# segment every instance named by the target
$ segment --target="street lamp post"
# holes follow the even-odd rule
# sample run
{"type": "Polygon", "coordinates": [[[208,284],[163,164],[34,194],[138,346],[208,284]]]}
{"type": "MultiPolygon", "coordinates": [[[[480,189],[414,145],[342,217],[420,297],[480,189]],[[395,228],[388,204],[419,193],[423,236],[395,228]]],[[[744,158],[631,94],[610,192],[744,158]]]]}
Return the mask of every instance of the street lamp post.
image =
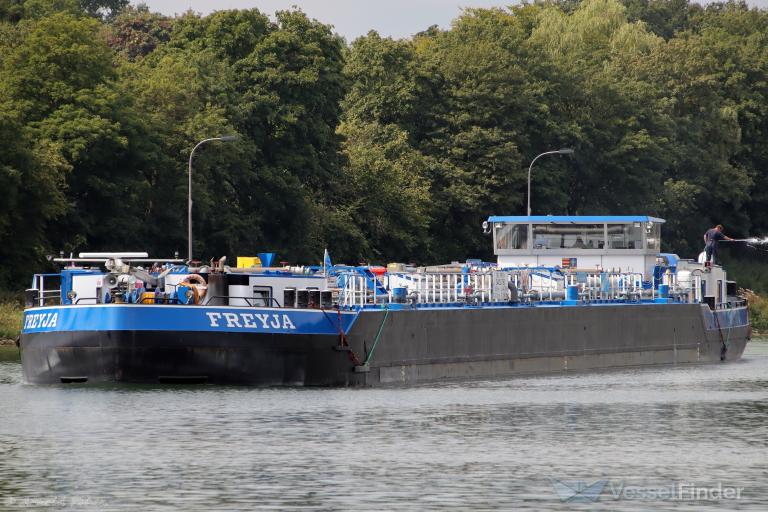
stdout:
{"type": "Polygon", "coordinates": [[[539,158],[546,155],[555,154],[573,154],[575,150],[568,148],[565,148],[557,150],[549,151],[540,154],[533,159],[529,167],[528,173],[527,188],[527,214],[530,218],[531,214],[531,173],[534,162],[539,158]]]}
{"type": "Polygon", "coordinates": [[[189,157],[188,174],[188,261],[192,261],[192,209],[193,205],[192,198],[192,167],[193,157],[196,149],[205,143],[213,141],[222,141],[224,142],[236,140],[238,136],[232,135],[223,136],[204,139],[196,144],[192,150],[189,157]]]}

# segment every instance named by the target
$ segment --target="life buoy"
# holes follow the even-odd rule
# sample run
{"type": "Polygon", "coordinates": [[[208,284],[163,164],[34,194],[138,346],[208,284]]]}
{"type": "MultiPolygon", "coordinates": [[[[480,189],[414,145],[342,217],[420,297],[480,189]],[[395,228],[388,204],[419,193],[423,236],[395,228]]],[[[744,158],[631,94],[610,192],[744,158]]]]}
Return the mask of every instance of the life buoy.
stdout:
{"type": "Polygon", "coordinates": [[[194,304],[199,304],[202,299],[206,296],[207,290],[207,284],[203,277],[197,274],[189,274],[183,278],[179,285],[188,287],[193,293],[194,304]]]}

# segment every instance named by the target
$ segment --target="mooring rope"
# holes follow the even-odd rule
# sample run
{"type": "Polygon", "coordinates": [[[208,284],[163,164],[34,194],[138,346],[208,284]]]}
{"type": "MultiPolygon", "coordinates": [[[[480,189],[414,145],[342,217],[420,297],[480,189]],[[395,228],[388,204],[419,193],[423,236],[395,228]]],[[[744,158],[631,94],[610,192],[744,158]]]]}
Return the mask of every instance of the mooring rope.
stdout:
{"type": "Polygon", "coordinates": [[[361,365],[360,360],[354,352],[346,339],[346,335],[342,328],[341,310],[337,308],[338,316],[338,322],[334,323],[331,319],[326,310],[321,308],[321,310],[329,322],[332,326],[337,328],[339,336],[339,346],[346,348],[350,359],[356,367],[361,365]]]}
{"type": "MultiPolygon", "coordinates": [[[[715,321],[718,331],[722,346],[721,351],[720,360],[723,361],[725,360],[728,347],[725,340],[724,341],[722,330],[716,310],[713,313],[715,321]]],[[[729,328],[728,339],[730,336],[730,330],[729,328]]]]}
{"type": "Polygon", "coordinates": [[[389,312],[389,308],[385,308],[385,314],[383,319],[381,323],[373,345],[365,360],[364,365],[368,365],[372,357],[378,343],[381,337],[384,325],[387,319],[389,312]]]}

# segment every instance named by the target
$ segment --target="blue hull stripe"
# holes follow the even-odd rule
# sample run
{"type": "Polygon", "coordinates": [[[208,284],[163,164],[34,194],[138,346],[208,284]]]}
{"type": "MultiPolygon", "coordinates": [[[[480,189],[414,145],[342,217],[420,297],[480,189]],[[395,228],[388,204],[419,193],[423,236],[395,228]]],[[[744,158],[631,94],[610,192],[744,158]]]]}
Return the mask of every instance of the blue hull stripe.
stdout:
{"type": "Polygon", "coordinates": [[[22,333],[82,331],[185,331],[322,334],[334,335],[339,333],[339,321],[346,334],[357,314],[356,312],[342,312],[340,319],[337,311],[305,310],[265,308],[239,308],[191,306],[125,305],[87,305],[81,306],[45,307],[30,309],[25,312],[22,333]]]}
{"type": "MultiPolygon", "coordinates": [[[[340,327],[347,335],[358,316],[366,311],[342,311],[341,315],[335,310],[278,309],[272,308],[240,308],[201,306],[139,305],[76,305],[72,306],[40,307],[25,311],[22,333],[82,331],[182,331],[236,332],[337,335],[340,327]]],[[[717,312],[719,322],[715,322],[714,314],[707,309],[704,317],[706,329],[724,329],[748,325],[747,308],[732,309],[717,312]]],[[[569,307],[555,304],[536,307],[569,307]]],[[[438,309],[469,309],[467,306],[438,309]]],[[[571,307],[602,307],[606,305],[595,305],[571,307]]],[[[659,304],[668,307],[673,305],[659,304]]],[[[526,306],[511,306],[517,308],[526,306]]],[[[633,307],[626,305],[619,307],[633,307]]]]}

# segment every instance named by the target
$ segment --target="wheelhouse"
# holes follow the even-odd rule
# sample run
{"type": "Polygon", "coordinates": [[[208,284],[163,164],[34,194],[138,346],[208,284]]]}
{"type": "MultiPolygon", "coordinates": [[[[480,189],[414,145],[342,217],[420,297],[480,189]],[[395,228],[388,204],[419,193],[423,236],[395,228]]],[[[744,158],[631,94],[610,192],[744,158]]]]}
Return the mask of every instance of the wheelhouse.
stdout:
{"type": "Polygon", "coordinates": [[[647,216],[491,216],[488,221],[493,238],[494,252],[498,259],[498,264],[503,267],[524,265],[551,266],[592,269],[599,268],[607,269],[612,268],[643,273],[649,275],[652,271],[661,248],[661,226],[663,219],[647,216]]]}

